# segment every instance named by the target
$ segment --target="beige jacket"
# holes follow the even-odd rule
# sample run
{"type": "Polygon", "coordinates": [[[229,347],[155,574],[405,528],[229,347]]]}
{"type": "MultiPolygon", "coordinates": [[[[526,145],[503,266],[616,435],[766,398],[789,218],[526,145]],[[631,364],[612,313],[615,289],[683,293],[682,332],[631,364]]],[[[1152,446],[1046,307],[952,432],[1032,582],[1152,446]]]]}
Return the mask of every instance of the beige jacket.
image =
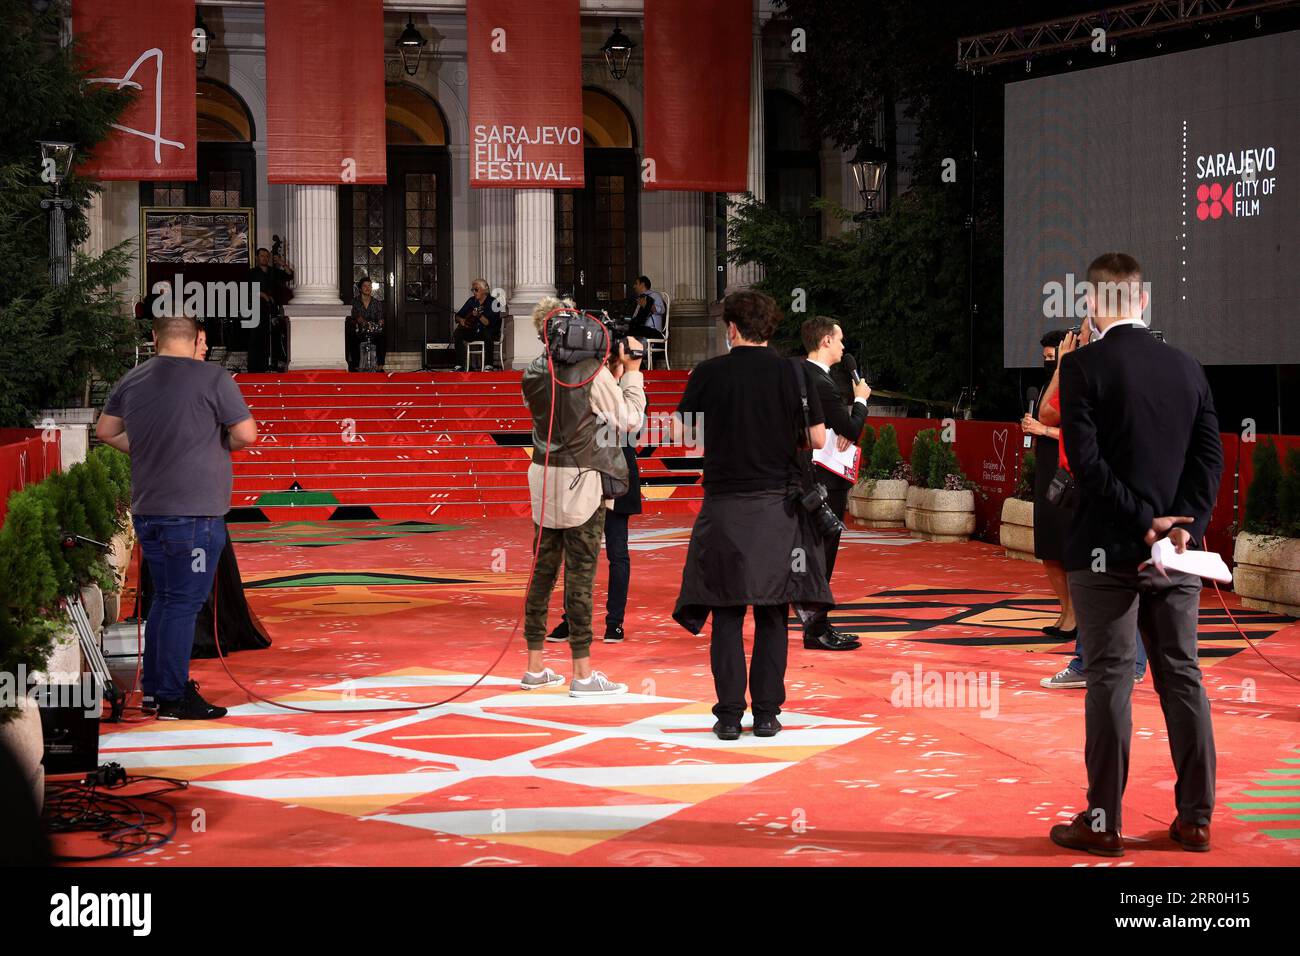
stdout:
{"type": "MultiPolygon", "coordinates": [[[[575,527],[587,522],[602,502],[600,473],[593,470],[583,470],[573,467],[544,467],[535,463],[528,470],[533,521],[546,527],[559,529],[575,527]],[[545,474],[545,507],[543,516],[542,487],[545,474]]],[[[597,428],[616,429],[624,434],[642,427],[646,402],[643,375],[640,371],[627,371],[617,381],[607,367],[603,366],[591,384],[590,405],[598,420],[597,428]]],[[[613,505],[612,499],[604,502],[607,508],[613,505]]]]}

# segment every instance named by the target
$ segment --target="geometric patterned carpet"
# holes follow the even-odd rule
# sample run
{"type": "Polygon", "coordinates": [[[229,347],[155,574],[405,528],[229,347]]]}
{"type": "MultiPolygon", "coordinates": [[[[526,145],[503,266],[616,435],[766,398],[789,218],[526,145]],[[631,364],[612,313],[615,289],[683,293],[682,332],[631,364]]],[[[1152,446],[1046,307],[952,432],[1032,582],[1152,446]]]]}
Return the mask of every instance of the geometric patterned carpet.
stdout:
{"type": "MultiPolygon", "coordinates": [[[[136,771],[186,778],[191,788],[175,796],[182,828],[171,845],[117,863],[137,867],[208,865],[846,865],[1239,866],[1300,865],[1300,686],[1274,671],[1236,635],[1212,590],[1202,598],[1202,663],[1213,708],[1219,761],[1214,853],[1187,854],[1168,841],[1173,779],[1163,721],[1150,679],[1135,689],[1133,758],[1125,807],[1127,856],[1107,861],[1059,850],[1047,840],[1047,829],[1084,807],[1082,691],[1043,691],[1037,681],[1059,669],[1069,652],[1037,630],[1057,616],[1040,567],[1007,559],[991,544],[927,544],[896,533],[855,531],[846,536],[836,568],[837,624],[863,637],[859,652],[807,652],[792,631],[782,734],[722,743],[713,736],[707,636],[691,636],[671,621],[690,520],[664,515],[633,519],[633,578],[624,645],[601,645],[606,566],[598,576],[595,666],[631,686],[625,698],[573,700],[564,688],[527,693],[517,689],[525,648],[518,634],[495,672],[451,704],[422,710],[360,715],[339,712],[436,701],[472,684],[497,656],[516,624],[530,557],[527,520],[478,520],[464,525],[334,521],[233,526],[250,602],[274,640],[271,649],[237,653],[227,662],[239,679],[264,697],[324,711],[305,715],[250,701],[213,660],[193,663],[205,696],[231,709],[225,721],[104,726],[100,756],[136,771]]],[[[1227,594],[1236,619],[1277,666],[1300,675],[1300,626],[1282,616],[1245,611],[1227,594]]],[[[569,676],[567,647],[547,645],[547,664],[569,676]]]]}

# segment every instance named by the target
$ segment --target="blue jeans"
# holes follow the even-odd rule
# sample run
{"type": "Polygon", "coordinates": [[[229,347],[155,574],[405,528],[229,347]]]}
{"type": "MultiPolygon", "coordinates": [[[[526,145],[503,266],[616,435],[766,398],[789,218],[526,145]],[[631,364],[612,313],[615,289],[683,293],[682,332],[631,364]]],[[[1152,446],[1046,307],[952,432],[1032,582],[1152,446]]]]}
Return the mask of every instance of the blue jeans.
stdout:
{"type": "Polygon", "coordinates": [[[154,594],[146,624],[141,685],[143,694],[159,700],[181,700],[186,694],[197,613],[211,594],[218,561],[226,542],[225,519],[218,517],[150,516],[135,515],[132,520],[153,580],[154,594]]]}
{"type": "MultiPolygon", "coordinates": [[[[1147,671],[1147,653],[1140,634],[1136,636],[1137,646],[1137,652],[1135,670],[1135,678],[1141,680],[1147,671]]],[[[1081,639],[1077,639],[1075,655],[1068,665],[1069,669],[1079,674],[1085,673],[1085,668],[1082,650],[1081,639]]]]}

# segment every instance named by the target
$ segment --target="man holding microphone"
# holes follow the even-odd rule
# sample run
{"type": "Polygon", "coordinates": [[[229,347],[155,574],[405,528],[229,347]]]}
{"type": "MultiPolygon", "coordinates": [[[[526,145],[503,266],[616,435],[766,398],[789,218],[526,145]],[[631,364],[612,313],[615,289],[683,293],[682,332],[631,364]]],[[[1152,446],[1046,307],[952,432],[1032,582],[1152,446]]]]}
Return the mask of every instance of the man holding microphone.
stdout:
{"type": "MultiPolygon", "coordinates": [[[[800,336],[808,357],[804,367],[809,389],[818,393],[827,429],[835,433],[838,451],[845,451],[859,440],[867,418],[870,387],[854,373],[854,403],[846,408],[829,370],[845,358],[842,327],[826,316],[813,316],[803,323],[800,336]]],[[[858,649],[862,643],[853,635],[838,631],[828,621],[828,608],[816,612],[805,624],[803,636],[805,649],[843,651],[858,649]]],[[[829,509],[842,520],[847,507],[848,495],[854,483],[823,468],[817,475],[827,488],[829,509]]],[[[824,539],[827,583],[833,574],[840,538],[839,534],[824,539]]]]}

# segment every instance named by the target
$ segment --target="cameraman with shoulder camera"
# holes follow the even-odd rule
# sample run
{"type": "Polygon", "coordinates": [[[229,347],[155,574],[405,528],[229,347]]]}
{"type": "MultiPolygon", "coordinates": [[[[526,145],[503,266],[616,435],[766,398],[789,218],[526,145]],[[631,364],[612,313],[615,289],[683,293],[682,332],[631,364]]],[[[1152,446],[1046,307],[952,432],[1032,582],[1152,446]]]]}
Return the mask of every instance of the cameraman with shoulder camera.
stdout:
{"type": "Polygon", "coordinates": [[[526,690],[562,684],[566,679],[543,665],[548,604],[562,561],[565,569],[564,606],[574,671],[569,694],[574,697],[605,696],[626,693],[627,685],[610,681],[603,672],[591,670],[593,590],[606,509],[628,487],[628,470],[621,447],[600,437],[607,431],[626,433],[641,427],[645,405],[640,342],[629,338],[617,345],[618,375],[602,364],[607,336],[614,334],[595,319],[578,313],[572,301],[547,297],[533,309],[533,323],[547,348],[523,373],[522,390],[533,419],[533,460],[528,473],[534,524],[535,566],[525,608],[525,637],[528,647],[528,667],[520,686],[526,690]]]}
{"type": "MultiPolygon", "coordinates": [[[[738,740],[745,708],[746,665],[742,635],[746,606],[754,606],[755,636],[750,684],[755,736],[772,737],[782,729],[777,717],[784,702],[789,604],[800,605],[802,616],[834,603],[824,574],[822,541],[806,526],[810,490],[801,486],[809,468],[805,446],[821,447],[827,439],[818,391],[809,389],[798,360],[784,359],[766,345],[782,318],[773,298],[748,290],[727,296],[723,304],[730,353],[704,362],[693,370],[674,418],[674,440],[682,441],[688,431],[695,445],[702,429],[704,503],[693,527],[674,619],[693,634],[698,634],[712,613],[711,662],[717,696],[715,734],[722,740],[738,740]]],[[[826,512],[823,496],[818,510],[826,512]]]]}

